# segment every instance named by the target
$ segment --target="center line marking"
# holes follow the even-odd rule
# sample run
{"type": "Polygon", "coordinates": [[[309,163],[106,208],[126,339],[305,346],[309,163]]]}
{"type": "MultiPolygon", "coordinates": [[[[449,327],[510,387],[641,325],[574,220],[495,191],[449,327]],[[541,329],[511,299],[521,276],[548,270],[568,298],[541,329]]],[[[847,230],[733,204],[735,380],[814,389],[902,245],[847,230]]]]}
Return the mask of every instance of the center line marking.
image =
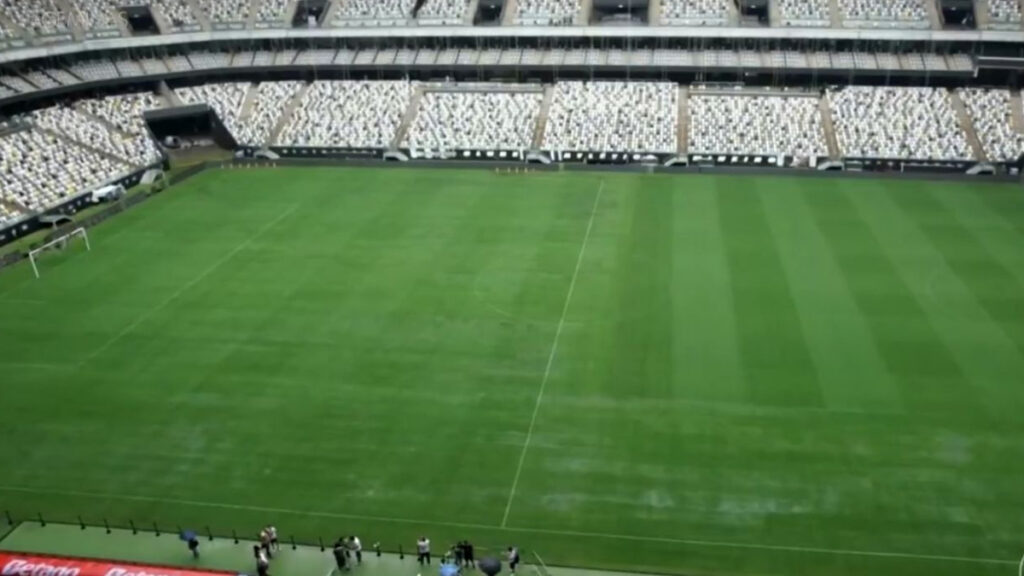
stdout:
{"type": "Polygon", "coordinates": [[[528,429],[526,439],[523,446],[509,496],[500,527],[506,527],[513,501],[515,496],[528,449],[531,441],[535,425],[546,387],[557,351],[560,337],[564,327],[567,314],[584,257],[605,183],[602,179],[597,191],[586,230],[580,249],[554,338],[552,344],[528,429]]]}

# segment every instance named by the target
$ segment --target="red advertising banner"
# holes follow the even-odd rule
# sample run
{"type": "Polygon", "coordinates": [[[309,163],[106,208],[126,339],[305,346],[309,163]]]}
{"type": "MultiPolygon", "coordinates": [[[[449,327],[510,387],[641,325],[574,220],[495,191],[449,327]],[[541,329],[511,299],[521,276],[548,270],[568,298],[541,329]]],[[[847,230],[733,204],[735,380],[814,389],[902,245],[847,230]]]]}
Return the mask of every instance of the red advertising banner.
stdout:
{"type": "Polygon", "coordinates": [[[118,562],[68,558],[41,555],[0,552],[0,576],[203,576],[236,574],[228,572],[194,570],[118,562]]]}

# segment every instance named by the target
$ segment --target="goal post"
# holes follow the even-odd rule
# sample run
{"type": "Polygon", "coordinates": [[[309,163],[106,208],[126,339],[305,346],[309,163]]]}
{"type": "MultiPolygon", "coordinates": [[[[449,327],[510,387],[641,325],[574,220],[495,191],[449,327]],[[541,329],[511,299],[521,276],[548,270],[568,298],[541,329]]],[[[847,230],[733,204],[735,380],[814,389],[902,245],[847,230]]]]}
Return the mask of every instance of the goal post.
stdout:
{"type": "Polygon", "coordinates": [[[54,250],[63,250],[69,245],[70,241],[80,238],[84,241],[86,251],[91,251],[88,235],[85,228],[80,227],[53,239],[43,245],[29,251],[28,255],[35,277],[40,279],[40,273],[38,263],[39,256],[47,251],[54,250]]]}

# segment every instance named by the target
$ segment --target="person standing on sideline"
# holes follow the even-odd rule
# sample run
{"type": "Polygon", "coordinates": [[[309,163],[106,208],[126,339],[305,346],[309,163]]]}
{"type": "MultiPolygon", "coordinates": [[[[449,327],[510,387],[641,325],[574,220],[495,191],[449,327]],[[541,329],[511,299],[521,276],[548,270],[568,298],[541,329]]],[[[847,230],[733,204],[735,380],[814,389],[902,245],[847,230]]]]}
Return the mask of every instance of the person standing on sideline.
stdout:
{"type": "Polygon", "coordinates": [[[265,553],[268,559],[272,559],[273,555],[270,546],[270,536],[266,528],[263,528],[259,533],[259,537],[260,547],[265,553]]]}
{"type": "Polygon", "coordinates": [[[186,542],[189,550],[192,554],[194,558],[199,558],[199,548],[200,542],[195,532],[190,530],[187,530],[181,533],[180,538],[186,542]]]}
{"type": "Polygon", "coordinates": [[[362,557],[362,551],[361,542],[359,538],[352,534],[349,538],[349,548],[353,553],[357,565],[361,565],[362,557]]]}
{"type": "Polygon", "coordinates": [[[269,576],[269,558],[265,551],[259,546],[254,546],[254,552],[256,555],[257,571],[258,576],[269,576]]]}
{"type": "Polygon", "coordinates": [[[339,538],[336,542],[333,549],[333,553],[337,566],[338,573],[348,570],[347,560],[348,550],[343,539],[339,538]]]}
{"type": "Polygon", "coordinates": [[[474,549],[472,544],[468,540],[464,540],[462,543],[464,561],[466,566],[476,569],[474,554],[474,549]]]}
{"type": "Polygon", "coordinates": [[[421,536],[417,543],[417,560],[420,565],[431,565],[430,541],[427,537],[421,536]]]}
{"type": "Polygon", "coordinates": [[[272,525],[268,525],[266,528],[269,537],[269,541],[270,547],[273,551],[279,551],[280,547],[276,527],[272,525]]]}
{"type": "Polygon", "coordinates": [[[518,565],[520,560],[518,548],[514,546],[510,546],[507,552],[510,571],[511,576],[515,576],[516,569],[518,565]]]}

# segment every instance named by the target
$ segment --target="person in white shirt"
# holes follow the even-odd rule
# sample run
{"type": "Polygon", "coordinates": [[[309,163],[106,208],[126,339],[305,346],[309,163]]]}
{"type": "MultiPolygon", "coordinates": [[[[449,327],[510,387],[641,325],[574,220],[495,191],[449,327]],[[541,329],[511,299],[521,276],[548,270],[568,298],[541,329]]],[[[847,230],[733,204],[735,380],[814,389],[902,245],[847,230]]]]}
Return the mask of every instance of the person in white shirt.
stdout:
{"type": "Polygon", "coordinates": [[[362,551],[361,542],[359,538],[352,534],[349,538],[349,548],[354,554],[357,564],[361,564],[362,557],[361,553],[362,551]]]}
{"type": "Polygon", "coordinates": [[[518,548],[514,546],[510,546],[507,551],[508,559],[509,566],[511,575],[514,576],[518,565],[520,560],[518,548]]]}
{"type": "Polygon", "coordinates": [[[272,525],[268,525],[266,529],[269,537],[270,545],[274,551],[279,551],[280,547],[276,527],[272,525]]]}
{"type": "Polygon", "coordinates": [[[421,536],[417,543],[417,560],[421,565],[425,564],[430,565],[431,563],[430,544],[430,540],[424,536],[421,536]]]}

